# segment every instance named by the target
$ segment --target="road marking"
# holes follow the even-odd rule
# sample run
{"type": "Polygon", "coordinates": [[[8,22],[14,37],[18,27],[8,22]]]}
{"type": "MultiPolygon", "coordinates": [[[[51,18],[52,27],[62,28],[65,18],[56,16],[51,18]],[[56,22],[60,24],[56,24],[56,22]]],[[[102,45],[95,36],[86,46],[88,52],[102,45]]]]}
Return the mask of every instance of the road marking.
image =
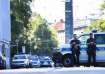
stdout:
{"type": "Polygon", "coordinates": [[[12,73],[16,72],[19,73],[23,72],[24,73],[29,72],[27,73],[31,72],[35,72],[33,73],[40,72],[44,72],[42,73],[47,72],[69,72],[67,71],[71,72],[74,71],[72,72],[77,71],[103,71],[104,70],[105,72],[105,68],[99,67],[73,67],[67,68],[63,68],[57,67],[59,68],[34,68],[20,69],[12,69],[4,70],[0,70],[0,74],[5,73],[12,73]]]}

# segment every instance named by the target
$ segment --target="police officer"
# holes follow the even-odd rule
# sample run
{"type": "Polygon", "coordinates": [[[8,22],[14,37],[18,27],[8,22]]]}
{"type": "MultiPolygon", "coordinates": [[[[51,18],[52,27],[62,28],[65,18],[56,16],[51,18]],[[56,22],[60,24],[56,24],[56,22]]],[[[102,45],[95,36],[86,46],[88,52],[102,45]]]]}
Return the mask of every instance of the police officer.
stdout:
{"type": "Polygon", "coordinates": [[[76,65],[77,66],[79,66],[79,61],[80,49],[80,42],[77,38],[76,33],[75,35],[74,33],[73,38],[70,42],[71,48],[72,53],[74,62],[76,65]]]}
{"type": "Polygon", "coordinates": [[[88,51],[87,49],[88,59],[88,65],[90,66],[92,63],[95,67],[96,63],[96,43],[94,37],[93,39],[93,35],[94,34],[90,33],[90,38],[87,39],[87,45],[88,51]]]}

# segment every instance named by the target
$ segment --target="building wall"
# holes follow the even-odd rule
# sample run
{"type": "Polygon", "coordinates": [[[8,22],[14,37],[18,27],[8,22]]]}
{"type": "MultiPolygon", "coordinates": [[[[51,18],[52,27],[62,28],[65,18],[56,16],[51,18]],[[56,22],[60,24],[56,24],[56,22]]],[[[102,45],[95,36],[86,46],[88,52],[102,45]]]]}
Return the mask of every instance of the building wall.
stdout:
{"type": "Polygon", "coordinates": [[[63,20],[61,20],[59,21],[54,23],[50,25],[49,26],[49,27],[54,29],[57,33],[57,38],[59,45],[65,44],[65,24],[63,20]]]}
{"type": "Polygon", "coordinates": [[[65,32],[60,32],[62,33],[58,33],[57,37],[58,35],[58,38],[59,46],[65,44],[65,32]]]}
{"type": "Polygon", "coordinates": [[[77,34],[78,36],[83,33],[84,33],[84,30],[89,26],[82,26],[80,27],[74,28],[74,34],[77,34]]]}
{"type": "Polygon", "coordinates": [[[4,52],[6,56],[6,67],[9,68],[10,66],[10,46],[8,45],[8,41],[11,41],[11,31],[10,18],[10,0],[0,0],[0,46],[1,44],[0,49],[1,54],[2,53],[2,51],[6,51],[4,52]],[[5,44],[5,49],[4,50],[1,49],[3,44],[5,44]]]}

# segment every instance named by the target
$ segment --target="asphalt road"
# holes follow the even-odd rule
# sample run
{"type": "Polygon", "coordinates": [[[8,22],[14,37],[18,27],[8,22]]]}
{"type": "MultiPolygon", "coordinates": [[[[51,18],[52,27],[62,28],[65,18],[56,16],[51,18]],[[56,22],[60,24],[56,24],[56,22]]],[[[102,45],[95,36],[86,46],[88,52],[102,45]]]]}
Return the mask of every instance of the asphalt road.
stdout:
{"type": "Polygon", "coordinates": [[[105,74],[105,68],[103,67],[74,67],[70,68],[39,68],[25,69],[16,69],[4,70],[0,70],[0,74],[105,74]]]}

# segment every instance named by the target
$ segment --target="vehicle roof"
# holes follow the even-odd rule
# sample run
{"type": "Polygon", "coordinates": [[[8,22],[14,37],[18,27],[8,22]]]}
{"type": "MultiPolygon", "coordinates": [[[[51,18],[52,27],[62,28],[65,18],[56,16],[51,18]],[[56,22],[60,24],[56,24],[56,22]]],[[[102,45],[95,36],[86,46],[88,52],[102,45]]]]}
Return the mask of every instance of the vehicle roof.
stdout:
{"type": "Polygon", "coordinates": [[[98,33],[93,33],[96,34],[105,34],[105,32],[96,32],[98,33]]]}
{"type": "MultiPolygon", "coordinates": [[[[97,33],[92,33],[95,34],[105,34],[105,32],[95,32],[97,33]]],[[[88,33],[83,33],[79,35],[89,34],[92,32],[86,32],[88,33]]]]}

